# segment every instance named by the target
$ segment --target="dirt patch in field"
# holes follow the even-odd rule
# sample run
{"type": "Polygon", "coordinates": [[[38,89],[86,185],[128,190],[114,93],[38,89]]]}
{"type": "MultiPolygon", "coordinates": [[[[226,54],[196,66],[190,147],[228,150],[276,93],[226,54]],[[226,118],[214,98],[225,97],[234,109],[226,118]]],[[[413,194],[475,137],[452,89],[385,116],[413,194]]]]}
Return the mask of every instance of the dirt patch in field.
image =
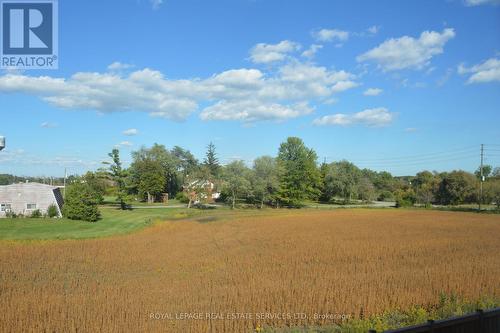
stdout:
{"type": "Polygon", "coordinates": [[[200,223],[205,223],[214,222],[219,220],[219,218],[215,216],[206,216],[208,217],[197,218],[196,221],[200,223]]]}
{"type": "Polygon", "coordinates": [[[257,325],[281,325],[328,324],[335,320],[332,316],[314,317],[323,314],[358,316],[382,312],[387,309],[434,302],[440,292],[456,293],[472,299],[484,295],[500,295],[500,215],[428,211],[348,209],[331,211],[291,211],[277,216],[234,218],[214,223],[211,216],[190,221],[160,223],[133,235],[94,240],[54,241],[30,244],[11,242],[0,243],[0,331],[117,332],[247,332],[257,325]]]}

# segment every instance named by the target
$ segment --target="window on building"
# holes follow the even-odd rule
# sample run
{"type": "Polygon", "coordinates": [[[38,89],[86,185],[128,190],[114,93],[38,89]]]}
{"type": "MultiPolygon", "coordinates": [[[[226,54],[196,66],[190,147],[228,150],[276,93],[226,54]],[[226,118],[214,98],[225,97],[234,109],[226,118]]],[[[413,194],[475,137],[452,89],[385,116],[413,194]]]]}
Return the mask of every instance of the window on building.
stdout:
{"type": "Polygon", "coordinates": [[[10,212],[11,210],[11,204],[3,203],[1,204],[0,205],[0,211],[3,212],[10,212]]]}
{"type": "Polygon", "coordinates": [[[37,209],[37,205],[34,203],[30,203],[28,204],[27,205],[27,210],[33,210],[37,209]]]}

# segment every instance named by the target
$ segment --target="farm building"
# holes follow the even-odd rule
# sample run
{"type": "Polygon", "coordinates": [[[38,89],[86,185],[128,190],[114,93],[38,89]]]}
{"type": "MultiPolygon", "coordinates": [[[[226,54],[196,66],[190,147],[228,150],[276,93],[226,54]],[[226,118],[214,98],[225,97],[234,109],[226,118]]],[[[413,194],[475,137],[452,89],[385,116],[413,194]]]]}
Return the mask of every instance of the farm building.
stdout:
{"type": "Polygon", "coordinates": [[[28,217],[33,211],[38,210],[44,215],[49,207],[49,206],[54,205],[56,206],[60,217],[62,216],[61,211],[62,211],[63,199],[60,189],[58,187],[37,183],[20,183],[4,186],[0,186],[0,217],[6,217],[7,213],[10,212],[17,214],[21,214],[28,217]]]}

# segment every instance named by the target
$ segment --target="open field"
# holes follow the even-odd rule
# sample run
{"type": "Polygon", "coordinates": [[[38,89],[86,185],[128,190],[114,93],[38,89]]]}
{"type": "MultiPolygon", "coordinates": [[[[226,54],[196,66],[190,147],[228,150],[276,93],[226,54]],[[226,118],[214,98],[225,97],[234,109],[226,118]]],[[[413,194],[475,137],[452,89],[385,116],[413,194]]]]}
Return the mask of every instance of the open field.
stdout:
{"type": "Polygon", "coordinates": [[[456,293],[472,300],[484,295],[500,296],[500,215],[415,210],[342,209],[329,211],[291,210],[272,215],[238,217],[229,212],[218,213],[207,211],[190,219],[158,223],[137,233],[100,239],[21,242],[0,241],[0,331],[115,332],[249,332],[258,325],[328,325],[342,316],[358,317],[435,301],[440,293],[456,293]],[[206,319],[206,312],[217,314],[211,321],[206,319]],[[314,313],[328,316],[315,319],[314,313]],[[152,315],[164,319],[150,319],[152,315]]]}

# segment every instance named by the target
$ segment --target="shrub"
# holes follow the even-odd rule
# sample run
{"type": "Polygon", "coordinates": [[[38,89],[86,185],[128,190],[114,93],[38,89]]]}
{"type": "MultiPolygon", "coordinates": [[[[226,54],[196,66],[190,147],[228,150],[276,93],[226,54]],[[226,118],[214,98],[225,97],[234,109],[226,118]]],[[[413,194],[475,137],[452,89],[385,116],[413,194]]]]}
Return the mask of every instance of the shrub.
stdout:
{"type": "Polygon", "coordinates": [[[402,207],[410,207],[414,205],[416,200],[414,191],[411,189],[407,189],[405,190],[401,190],[397,191],[395,195],[396,205],[397,208],[402,207]]]}
{"type": "Polygon", "coordinates": [[[187,194],[183,191],[176,193],[175,199],[182,203],[188,203],[189,201],[187,194]]]}
{"type": "Polygon", "coordinates": [[[497,209],[500,209],[500,179],[496,179],[498,180],[491,180],[487,181],[484,185],[484,190],[483,199],[484,203],[495,203],[497,209]]]}
{"type": "Polygon", "coordinates": [[[49,206],[47,210],[47,216],[50,218],[58,217],[59,213],[57,206],[54,204],[53,204],[49,206]]]}
{"type": "Polygon", "coordinates": [[[41,218],[42,216],[42,214],[40,210],[38,209],[37,209],[33,211],[32,212],[30,216],[32,218],[41,218]]]}
{"type": "Polygon", "coordinates": [[[17,214],[11,211],[7,211],[9,212],[6,212],[6,217],[9,218],[17,218],[18,216],[17,214]]]}
{"type": "Polygon", "coordinates": [[[377,200],[382,201],[390,201],[394,200],[394,194],[392,192],[385,190],[381,192],[378,197],[377,200]]]}
{"type": "Polygon", "coordinates": [[[71,185],[67,188],[65,202],[63,209],[63,215],[69,219],[89,221],[90,222],[94,222],[98,220],[100,216],[100,213],[98,209],[98,202],[96,199],[95,193],[86,183],[76,183],[71,185]]]}
{"type": "Polygon", "coordinates": [[[396,208],[407,207],[412,207],[413,205],[413,204],[410,200],[402,199],[397,199],[396,202],[396,208]]]}

